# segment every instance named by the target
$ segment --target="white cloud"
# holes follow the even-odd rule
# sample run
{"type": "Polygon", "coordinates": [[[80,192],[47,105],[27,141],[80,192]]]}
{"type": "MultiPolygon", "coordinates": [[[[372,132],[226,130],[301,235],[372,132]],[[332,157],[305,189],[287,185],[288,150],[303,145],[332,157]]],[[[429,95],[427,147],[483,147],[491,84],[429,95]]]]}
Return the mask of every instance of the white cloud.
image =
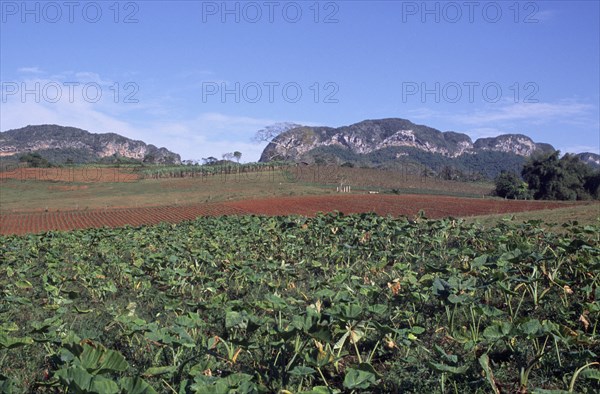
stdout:
{"type": "Polygon", "coordinates": [[[507,102],[487,105],[481,109],[466,111],[451,111],[433,110],[429,108],[420,108],[409,110],[405,113],[412,119],[420,119],[429,120],[433,119],[442,120],[446,123],[456,123],[473,127],[477,126],[481,128],[497,127],[504,122],[521,121],[536,124],[552,123],[561,122],[567,124],[588,125],[597,123],[594,119],[594,111],[599,110],[596,106],[569,100],[565,100],[553,103],[511,103],[507,102]]]}
{"type": "Polygon", "coordinates": [[[200,113],[195,119],[175,122],[159,122],[150,124],[144,131],[146,135],[145,141],[148,142],[151,138],[155,145],[159,144],[182,155],[182,159],[192,159],[199,160],[204,157],[212,156],[220,158],[222,154],[228,152],[239,151],[243,153],[242,161],[257,161],[267,143],[253,143],[252,138],[257,130],[278,121],[274,119],[258,118],[239,116],[232,116],[220,113],[200,113]]]}
{"type": "Polygon", "coordinates": [[[78,72],[74,73],[74,80],[80,83],[96,83],[103,86],[108,86],[113,85],[117,82],[113,81],[103,80],[98,73],[85,71],[83,72],[78,72]]]}
{"type": "MultiPolygon", "coordinates": [[[[506,102],[489,105],[474,111],[453,111],[433,110],[429,108],[417,108],[406,112],[410,119],[415,119],[430,125],[434,123],[441,125],[442,129],[447,130],[453,126],[453,130],[466,132],[474,138],[494,136],[508,132],[530,134],[535,130],[546,129],[556,129],[557,126],[584,129],[599,130],[600,124],[597,118],[598,106],[579,102],[572,100],[564,100],[553,103],[514,103],[506,102]]],[[[594,135],[590,134],[589,138],[597,138],[594,135]]]]}
{"type": "Polygon", "coordinates": [[[494,106],[489,106],[482,110],[477,111],[473,113],[465,113],[449,116],[455,121],[472,125],[482,125],[507,121],[527,121],[535,124],[539,124],[557,121],[568,121],[574,118],[590,116],[594,106],[592,105],[569,101],[564,101],[556,103],[522,103],[506,104],[494,106]]]}
{"type": "Polygon", "coordinates": [[[36,66],[37,67],[23,67],[18,69],[17,71],[20,73],[38,74],[42,74],[45,72],[40,69],[40,68],[36,66]]]}
{"type": "Polygon", "coordinates": [[[236,116],[213,112],[201,113],[192,119],[176,120],[159,120],[168,117],[169,110],[161,102],[146,104],[128,104],[114,101],[114,93],[105,79],[98,74],[90,72],[64,72],[57,79],[41,78],[28,78],[14,83],[18,90],[15,94],[3,93],[0,120],[0,130],[4,131],[23,127],[27,125],[54,124],[80,128],[95,133],[113,132],[159,146],[167,148],[181,155],[183,159],[199,159],[210,156],[221,157],[222,153],[237,151],[243,152],[243,161],[257,161],[266,143],[256,144],[251,141],[256,131],[270,124],[288,120],[236,116]],[[94,81],[102,86],[102,96],[96,103],[84,96],[82,89],[86,81],[94,81]],[[70,91],[65,82],[73,79],[81,83],[70,91]],[[37,90],[37,94],[22,95],[21,89],[37,90]],[[59,96],[57,93],[57,85],[61,91],[59,96]]]}
{"type": "Polygon", "coordinates": [[[54,103],[41,102],[37,103],[33,100],[22,101],[18,99],[3,104],[0,119],[0,130],[4,131],[23,127],[27,125],[54,124],[80,128],[95,133],[115,132],[130,138],[142,140],[160,147],[165,147],[181,155],[183,159],[199,159],[210,156],[221,157],[222,153],[237,151],[243,152],[243,161],[257,161],[266,144],[258,144],[251,141],[256,131],[279,120],[226,115],[218,113],[203,113],[192,120],[176,121],[147,121],[143,122],[125,121],[111,114],[117,111],[109,110],[115,105],[86,103],[80,100],[72,103],[65,101],[54,103]]]}
{"type": "MultiPolygon", "coordinates": [[[[173,114],[173,101],[168,97],[159,97],[149,102],[139,95],[140,102],[132,104],[124,103],[125,94],[132,91],[124,91],[121,83],[119,96],[115,96],[115,82],[110,82],[110,78],[91,71],[76,71],[68,70],[56,73],[51,76],[30,74],[17,81],[13,82],[11,88],[17,88],[16,94],[2,94],[2,113],[0,117],[0,130],[20,128],[27,125],[46,124],[55,124],[80,128],[95,133],[115,132],[124,136],[167,148],[181,155],[183,159],[199,159],[210,156],[220,157],[224,153],[237,150],[243,153],[243,161],[253,161],[258,160],[266,143],[260,144],[251,141],[256,131],[270,124],[290,120],[238,116],[214,112],[201,113],[190,119],[181,119],[173,114]],[[102,94],[98,101],[89,96],[95,96],[95,89],[91,89],[85,94],[84,86],[92,81],[100,86],[102,94]],[[37,94],[22,94],[24,90],[37,90],[37,94]],[[77,86],[71,86],[70,82],[76,82],[77,86]]],[[[209,71],[197,70],[198,74],[209,74],[209,71]]]]}
{"type": "Polygon", "coordinates": [[[598,145],[595,146],[591,145],[572,145],[568,146],[561,147],[557,148],[563,153],[565,152],[574,153],[580,153],[589,152],[593,153],[600,154],[600,146],[598,145]]]}
{"type": "Polygon", "coordinates": [[[5,131],[11,129],[20,128],[27,125],[54,124],[77,127],[94,132],[118,132],[129,137],[135,134],[133,129],[126,123],[110,116],[96,109],[90,104],[60,102],[55,104],[39,103],[31,100],[23,102],[8,102],[3,105],[0,123],[0,130],[5,131]]]}

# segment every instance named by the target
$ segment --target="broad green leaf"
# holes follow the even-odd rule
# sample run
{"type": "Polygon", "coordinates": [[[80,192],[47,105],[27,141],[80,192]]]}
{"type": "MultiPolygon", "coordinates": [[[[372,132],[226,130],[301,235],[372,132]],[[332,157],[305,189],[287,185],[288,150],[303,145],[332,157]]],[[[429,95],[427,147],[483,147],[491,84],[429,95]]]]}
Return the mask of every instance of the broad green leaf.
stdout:
{"type": "Polygon", "coordinates": [[[596,380],[600,381],[600,370],[596,368],[590,368],[587,368],[581,372],[579,376],[588,379],[596,380]]]}
{"type": "Polygon", "coordinates": [[[289,373],[296,376],[307,376],[316,373],[316,370],[312,368],[304,366],[297,366],[292,369],[289,373]]]}
{"type": "Polygon", "coordinates": [[[31,345],[35,341],[29,337],[9,337],[4,333],[0,333],[0,349],[12,349],[17,348],[22,346],[31,345]]]}
{"type": "Polygon", "coordinates": [[[224,378],[220,378],[203,376],[195,376],[195,383],[190,387],[197,393],[223,394],[234,393],[253,393],[257,391],[254,384],[251,382],[252,376],[247,374],[239,373],[235,373],[224,378]]]}
{"type": "Polygon", "coordinates": [[[145,376],[157,376],[170,375],[178,369],[174,366],[162,366],[160,367],[151,367],[146,370],[143,374],[145,376]]]}
{"type": "Polygon", "coordinates": [[[131,394],[156,394],[156,391],[147,382],[142,379],[138,377],[126,377],[119,380],[119,385],[121,389],[124,393],[131,394]]]}
{"type": "Polygon", "coordinates": [[[249,320],[247,314],[244,312],[241,313],[236,311],[226,311],[225,322],[226,328],[235,328],[246,329],[248,326],[248,322],[249,320]]]}
{"type": "Polygon", "coordinates": [[[22,279],[24,280],[20,280],[15,283],[16,287],[20,288],[21,289],[32,289],[33,287],[33,285],[29,281],[22,279]]]}
{"type": "Polygon", "coordinates": [[[458,356],[456,355],[446,353],[439,345],[435,344],[434,348],[441,357],[442,355],[442,359],[447,362],[451,364],[456,364],[458,361],[458,356]]]}
{"type": "Polygon", "coordinates": [[[248,382],[252,380],[253,379],[252,375],[247,374],[243,373],[236,373],[229,375],[226,379],[228,384],[233,387],[237,386],[244,382],[248,382]]]}
{"type": "Polygon", "coordinates": [[[97,374],[101,374],[109,372],[120,372],[124,371],[128,368],[128,364],[124,357],[119,352],[105,349],[101,346],[93,347],[87,344],[83,345],[83,351],[78,358],[80,366],[93,373],[97,374]]]}
{"type": "Polygon", "coordinates": [[[542,325],[541,325],[539,320],[535,319],[530,319],[520,325],[519,327],[523,333],[529,336],[537,336],[542,330],[542,325]]]}
{"type": "Polygon", "coordinates": [[[82,314],[87,314],[93,311],[93,309],[81,309],[77,306],[75,304],[74,308],[77,313],[82,314]]]}
{"type": "Polygon", "coordinates": [[[507,252],[501,255],[499,259],[511,262],[518,262],[520,259],[522,254],[521,250],[517,249],[515,249],[515,250],[507,252]]]}
{"type": "Polygon", "coordinates": [[[97,376],[92,379],[92,383],[90,389],[94,393],[109,394],[116,393],[120,393],[120,390],[116,382],[110,379],[103,376],[97,376]]]}
{"type": "Polygon", "coordinates": [[[471,261],[471,266],[474,268],[479,268],[483,266],[484,266],[487,261],[488,257],[488,255],[484,254],[482,255],[477,257],[471,261]]]}
{"type": "Polygon", "coordinates": [[[437,296],[443,299],[446,299],[451,294],[450,291],[453,287],[446,281],[436,277],[432,285],[432,291],[433,295],[437,296]]]}
{"type": "Polygon", "coordinates": [[[369,372],[375,375],[378,380],[381,376],[380,375],[375,369],[372,364],[367,362],[363,362],[358,365],[356,369],[364,371],[369,372]]]}
{"type": "Polygon", "coordinates": [[[10,378],[0,374],[0,391],[1,393],[10,394],[14,393],[14,381],[10,378]]]}
{"type": "Polygon", "coordinates": [[[450,302],[453,304],[461,304],[466,302],[467,300],[467,296],[463,295],[450,294],[447,299],[450,302]]]}
{"type": "Polygon", "coordinates": [[[486,327],[483,332],[484,337],[489,340],[496,340],[505,337],[509,335],[512,329],[512,324],[507,322],[496,322],[490,326],[486,327]]]}
{"type": "Polygon", "coordinates": [[[466,365],[462,366],[450,366],[445,364],[430,362],[427,364],[433,369],[439,372],[446,372],[454,374],[462,374],[466,372],[469,368],[470,367],[466,365]]]}
{"type": "Polygon", "coordinates": [[[91,387],[92,379],[95,377],[84,369],[78,366],[71,366],[71,367],[60,369],[54,374],[59,378],[61,382],[76,390],[83,391],[89,391],[91,387]]]}
{"type": "Polygon", "coordinates": [[[19,330],[19,326],[16,323],[12,322],[8,322],[0,324],[0,332],[12,332],[17,331],[19,330]]]}
{"type": "Polygon", "coordinates": [[[194,383],[191,387],[194,393],[203,394],[231,394],[231,389],[224,380],[220,380],[212,384],[204,383],[194,383]]]}
{"type": "Polygon", "coordinates": [[[67,335],[62,342],[62,348],[71,353],[71,357],[78,357],[82,353],[84,349],[81,344],[80,346],[81,338],[71,331],[69,331],[67,335]]]}
{"type": "Polygon", "coordinates": [[[344,387],[351,389],[366,389],[377,383],[376,382],[376,375],[371,372],[366,371],[352,368],[348,368],[343,382],[344,387]]]}
{"type": "Polygon", "coordinates": [[[503,311],[495,307],[488,305],[481,305],[479,309],[485,316],[490,317],[498,317],[504,315],[503,311]]]}
{"type": "Polygon", "coordinates": [[[310,390],[306,391],[302,391],[297,394],[333,394],[341,392],[338,390],[333,390],[329,388],[326,386],[315,386],[310,389],[310,390]]]}
{"type": "Polygon", "coordinates": [[[368,306],[368,311],[376,315],[382,316],[386,313],[388,308],[387,305],[383,304],[374,304],[376,305],[372,305],[368,306]]]}
{"type": "Polygon", "coordinates": [[[79,366],[73,366],[66,369],[60,369],[55,374],[60,380],[75,392],[85,392],[103,394],[116,394],[120,392],[119,388],[116,382],[100,375],[95,375],[91,374],[79,366]]]}
{"type": "Polygon", "coordinates": [[[417,326],[413,326],[410,330],[412,333],[418,335],[423,333],[424,331],[425,333],[425,328],[423,327],[417,326]]]}
{"type": "Polygon", "coordinates": [[[358,319],[358,318],[363,312],[363,310],[361,306],[357,304],[344,304],[340,306],[341,317],[348,320],[353,320],[358,319]]]}

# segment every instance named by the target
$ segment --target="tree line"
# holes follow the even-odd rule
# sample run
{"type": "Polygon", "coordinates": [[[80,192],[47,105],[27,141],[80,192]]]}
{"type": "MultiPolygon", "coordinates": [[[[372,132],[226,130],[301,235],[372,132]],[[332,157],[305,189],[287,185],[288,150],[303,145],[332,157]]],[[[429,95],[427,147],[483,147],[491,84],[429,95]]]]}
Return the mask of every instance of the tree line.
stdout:
{"type": "Polygon", "coordinates": [[[573,200],[581,200],[600,199],[600,170],[595,170],[580,160],[575,154],[565,154],[561,159],[559,150],[552,153],[533,156],[524,164],[520,174],[508,171],[502,172],[495,180],[495,192],[497,196],[513,199],[573,200]]]}

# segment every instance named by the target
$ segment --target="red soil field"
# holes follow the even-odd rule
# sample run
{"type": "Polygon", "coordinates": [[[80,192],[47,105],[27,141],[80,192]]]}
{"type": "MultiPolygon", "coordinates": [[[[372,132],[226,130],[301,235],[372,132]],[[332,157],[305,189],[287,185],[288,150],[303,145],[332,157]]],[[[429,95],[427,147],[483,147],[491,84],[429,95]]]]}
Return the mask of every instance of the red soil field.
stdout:
{"type": "Polygon", "coordinates": [[[457,197],[422,195],[369,195],[349,194],[347,195],[333,195],[267,198],[217,203],[209,203],[179,206],[144,207],[138,208],[16,213],[0,214],[0,235],[36,233],[52,230],[67,230],[130,225],[135,226],[165,222],[176,223],[202,216],[241,215],[249,214],[266,215],[286,215],[295,214],[312,216],[319,212],[339,211],[348,214],[353,213],[374,212],[381,215],[404,216],[412,217],[422,209],[428,218],[459,217],[489,214],[509,213],[565,207],[575,204],[551,202],[461,198],[457,197]]]}
{"type": "Polygon", "coordinates": [[[366,195],[348,194],[346,195],[330,195],[274,198],[236,201],[224,203],[225,205],[255,214],[268,215],[285,215],[290,214],[313,215],[320,211],[325,212],[337,210],[348,214],[353,213],[374,212],[380,215],[403,216],[414,216],[422,209],[428,218],[439,218],[451,216],[458,217],[492,214],[497,214],[564,207],[569,206],[564,203],[554,202],[501,200],[495,199],[478,199],[446,196],[424,195],[366,195]]]}

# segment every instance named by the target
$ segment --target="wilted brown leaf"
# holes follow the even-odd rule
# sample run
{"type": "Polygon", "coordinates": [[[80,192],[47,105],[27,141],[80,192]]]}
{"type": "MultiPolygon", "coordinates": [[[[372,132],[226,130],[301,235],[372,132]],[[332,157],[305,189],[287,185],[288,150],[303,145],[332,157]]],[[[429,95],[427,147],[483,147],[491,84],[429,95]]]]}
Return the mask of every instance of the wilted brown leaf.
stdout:
{"type": "Polygon", "coordinates": [[[397,295],[399,292],[401,288],[401,286],[399,282],[391,282],[393,283],[388,282],[387,284],[391,291],[393,295],[397,295]]]}
{"type": "Polygon", "coordinates": [[[587,311],[580,315],[579,320],[583,325],[584,326],[584,330],[587,331],[590,324],[589,320],[587,319],[585,315],[587,311]]]}

